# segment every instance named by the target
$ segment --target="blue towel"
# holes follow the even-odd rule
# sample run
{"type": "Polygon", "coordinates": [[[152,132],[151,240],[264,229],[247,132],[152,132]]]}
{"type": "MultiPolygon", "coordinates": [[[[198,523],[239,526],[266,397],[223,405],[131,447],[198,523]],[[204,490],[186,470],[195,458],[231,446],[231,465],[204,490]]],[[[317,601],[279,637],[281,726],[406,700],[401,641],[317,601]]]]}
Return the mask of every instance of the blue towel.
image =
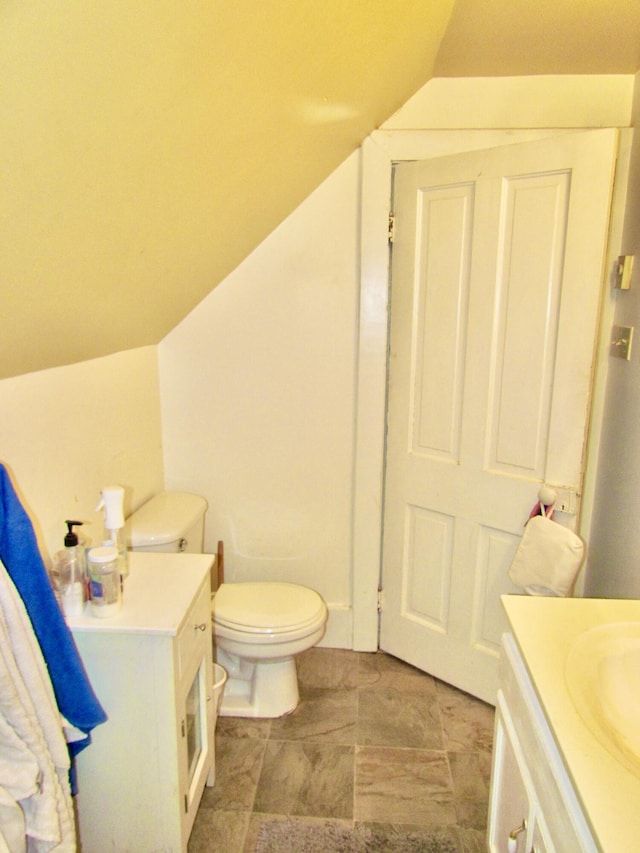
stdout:
{"type": "Polygon", "coordinates": [[[17,495],[5,466],[0,463],[0,558],[20,595],[31,622],[46,664],[59,710],[69,723],[86,734],[87,738],[68,744],[72,757],[90,743],[90,731],[96,726],[106,721],[107,717],[91,686],[73,637],[65,621],[57,601],[38,547],[33,526],[17,495]]]}

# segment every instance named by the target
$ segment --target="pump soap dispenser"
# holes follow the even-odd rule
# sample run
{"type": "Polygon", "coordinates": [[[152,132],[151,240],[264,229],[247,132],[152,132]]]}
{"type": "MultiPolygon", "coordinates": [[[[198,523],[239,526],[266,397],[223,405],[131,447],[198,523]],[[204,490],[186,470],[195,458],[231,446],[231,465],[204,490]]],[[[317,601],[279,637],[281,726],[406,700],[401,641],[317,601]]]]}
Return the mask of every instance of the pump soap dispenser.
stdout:
{"type": "Polygon", "coordinates": [[[53,574],[55,588],[64,614],[72,617],[81,615],[84,607],[85,573],[84,552],[79,542],[79,537],[72,528],[83,525],[81,521],[66,520],[68,531],[64,538],[64,549],[55,554],[53,574]]]}
{"type": "Polygon", "coordinates": [[[124,488],[120,486],[109,486],[103,488],[101,492],[101,499],[96,510],[105,509],[104,517],[105,539],[111,541],[118,551],[118,566],[122,580],[129,575],[129,561],[124,528],[125,524],[123,507],[124,501],[124,488]]]}

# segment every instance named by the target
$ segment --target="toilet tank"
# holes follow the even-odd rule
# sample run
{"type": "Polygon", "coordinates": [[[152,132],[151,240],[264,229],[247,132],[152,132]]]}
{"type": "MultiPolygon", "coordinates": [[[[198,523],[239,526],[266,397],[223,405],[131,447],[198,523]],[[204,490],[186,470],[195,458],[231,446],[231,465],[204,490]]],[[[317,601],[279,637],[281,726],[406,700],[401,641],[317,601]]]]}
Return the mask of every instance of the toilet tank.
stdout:
{"type": "Polygon", "coordinates": [[[127,519],[125,526],[127,547],[133,551],[156,552],[178,552],[203,553],[204,545],[204,518],[207,507],[207,501],[199,496],[183,492],[163,491],[144,504],[127,519]]]}

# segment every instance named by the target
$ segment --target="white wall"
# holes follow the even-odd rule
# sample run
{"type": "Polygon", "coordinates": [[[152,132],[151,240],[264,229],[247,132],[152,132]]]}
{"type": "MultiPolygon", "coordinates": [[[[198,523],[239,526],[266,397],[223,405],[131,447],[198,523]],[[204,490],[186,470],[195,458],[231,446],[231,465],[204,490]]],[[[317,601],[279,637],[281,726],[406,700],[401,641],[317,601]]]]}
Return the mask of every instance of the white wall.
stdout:
{"type": "Polygon", "coordinates": [[[102,486],[116,483],[125,486],[128,509],[135,507],[162,488],[163,478],[157,359],[157,347],[145,347],[102,358],[0,381],[0,461],[6,465],[36,528],[42,550],[47,560],[61,547],[66,529],[65,518],[85,521],[83,535],[94,543],[102,538],[102,513],[95,512],[102,486]]]}
{"type": "Polygon", "coordinates": [[[234,580],[275,579],[298,581],[318,589],[330,606],[332,613],[328,643],[350,644],[349,608],[351,599],[351,516],[354,425],[354,395],[358,290],[357,251],[359,155],[355,153],[328,180],[174,330],[159,346],[166,487],[196,492],[207,498],[206,548],[214,552],[218,538],[225,541],[225,576],[234,580]]]}
{"type": "MultiPolygon", "coordinates": [[[[330,630],[325,645],[352,645],[351,609],[354,601],[352,511],[354,497],[355,427],[359,306],[359,156],[353,155],[176,328],[159,346],[166,487],[195,491],[208,498],[207,549],[213,551],[219,538],[224,538],[228,577],[238,580],[260,577],[294,580],[317,588],[331,606],[330,630]]],[[[383,130],[402,128],[554,128],[560,112],[564,117],[562,127],[597,127],[609,124],[629,125],[634,78],[547,78],[527,81],[433,81],[394,116],[383,130]],[[514,120],[513,100],[520,106],[514,120]]],[[[451,134],[434,130],[433,149],[451,144],[451,134]]],[[[369,508],[373,517],[380,513],[377,505],[369,508]]]]}
{"type": "MultiPolygon", "coordinates": [[[[632,147],[625,222],[619,254],[635,254],[635,268],[630,291],[615,291],[615,324],[636,327],[630,361],[616,358],[609,359],[604,421],[596,483],[596,495],[589,547],[589,558],[585,588],[585,595],[600,597],[640,598],[640,138],[636,136],[632,147]]],[[[640,122],[640,75],[636,75],[634,126],[640,122]]]]}

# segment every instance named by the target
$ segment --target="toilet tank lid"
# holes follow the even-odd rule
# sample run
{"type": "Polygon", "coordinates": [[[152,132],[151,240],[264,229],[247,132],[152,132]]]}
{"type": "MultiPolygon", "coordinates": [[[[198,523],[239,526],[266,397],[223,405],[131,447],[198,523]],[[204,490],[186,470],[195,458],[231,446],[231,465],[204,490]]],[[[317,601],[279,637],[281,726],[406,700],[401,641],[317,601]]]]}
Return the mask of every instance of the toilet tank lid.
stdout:
{"type": "Polygon", "coordinates": [[[152,545],[162,545],[179,540],[193,526],[203,518],[207,508],[207,502],[203,497],[185,492],[163,491],[152,498],[133,513],[126,521],[125,526],[127,543],[130,548],[152,545]]]}

